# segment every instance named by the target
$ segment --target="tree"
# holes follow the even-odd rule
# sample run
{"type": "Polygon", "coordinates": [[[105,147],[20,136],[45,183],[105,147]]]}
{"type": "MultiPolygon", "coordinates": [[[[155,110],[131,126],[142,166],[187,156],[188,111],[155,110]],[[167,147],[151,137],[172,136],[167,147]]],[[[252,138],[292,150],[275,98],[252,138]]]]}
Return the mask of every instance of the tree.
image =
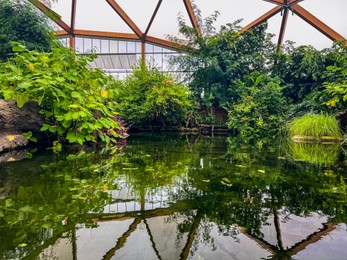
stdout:
{"type": "Polygon", "coordinates": [[[283,88],[280,84],[280,80],[276,77],[274,78],[267,74],[260,74],[256,72],[246,75],[241,79],[233,81],[233,87],[228,90],[236,97],[234,102],[230,102],[228,109],[228,119],[227,124],[229,128],[237,131],[242,137],[256,137],[275,134],[284,122],[284,115],[287,108],[287,103],[285,98],[282,93],[283,88]]]}
{"type": "Polygon", "coordinates": [[[232,92],[228,89],[231,87],[234,80],[241,79],[252,72],[257,71],[260,73],[268,72],[273,62],[273,55],[275,47],[271,40],[272,35],[266,33],[267,24],[263,24],[251,30],[240,34],[241,27],[238,21],[221,27],[220,31],[216,34],[213,26],[213,22],[218,15],[205,19],[205,23],[202,26],[202,36],[198,35],[180,19],[180,31],[189,40],[187,49],[188,55],[181,56],[173,61],[179,64],[181,70],[187,72],[189,85],[195,97],[208,107],[223,107],[227,105],[233,97],[232,92]]]}
{"type": "Polygon", "coordinates": [[[31,4],[26,1],[12,0],[0,0],[0,60],[6,60],[11,55],[12,51],[11,41],[15,41],[20,42],[26,46],[29,50],[48,51],[50,50],[53,36],[51,32],[51,29],[48,25],[47,18],[39,13],[31,4]]]}

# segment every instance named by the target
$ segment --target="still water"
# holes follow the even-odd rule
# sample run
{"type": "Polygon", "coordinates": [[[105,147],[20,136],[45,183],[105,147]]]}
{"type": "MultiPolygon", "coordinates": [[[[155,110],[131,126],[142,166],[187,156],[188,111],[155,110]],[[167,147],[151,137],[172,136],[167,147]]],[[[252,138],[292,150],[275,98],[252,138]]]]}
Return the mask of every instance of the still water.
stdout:
{"type": "Polygon", "coordinates": [[[282,143],[268,143],[259,141],[254,144],[246,144],[232,137],[211,137],[180,135],[147,135],[129,136],[126,145],[113,154],[88,151],[55,155],[48,150],[31,151],[23,161],[0,163],[0,259],[158,259],[347,259],[347,162],[344,149],[337,145],[282,143]]]}

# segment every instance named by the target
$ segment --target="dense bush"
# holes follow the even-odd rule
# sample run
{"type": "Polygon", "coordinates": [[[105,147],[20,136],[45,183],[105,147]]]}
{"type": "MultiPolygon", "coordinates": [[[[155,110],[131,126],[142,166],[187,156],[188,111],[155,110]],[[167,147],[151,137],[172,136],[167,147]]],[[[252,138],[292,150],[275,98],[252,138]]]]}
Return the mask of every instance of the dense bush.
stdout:
{"type": "Polygon", "coordinates": [[[257,137],[258,136],[272,134],[276,133],[284,121],[284,116],[287,106],[286,101],[282,94],[283,87],[280,86],[280,82],[278,78],[273,78],[266,74],[253,73],[250,75],[245,75],[242,80],[237,80],[230,89],[237,98],[231,102],[228,108],[228,120],[227,124],[229,128],[235,130],[244,137],[249,136],[257,137]]]}
{"type": "Polygon", "coordinates": [[[5,60],[11,55],[12,51],[11,41],[15,41],[20,42],[26,46],[29,50],[48,51],[50,50],[53,36],[47,22],[47,18],[39,13],[39,11],[26,1],[12,0],[0,0],[0,60],[5,60]]]}
{"type": "Polygon", "coordinates": [[[113,103],[108,102],[108,93],[107,89],[115,82],[113,78],[104,74],[101,70],[89,68],[88,63],[94,57],[88,56],[86,57],[77,55],[72,51],[57,44],[53,46],[50,53],[27,50],[23,44],[16,43],[12,49],[17,52],[16,56],[0,64],[0,94],[6,99],[13,99],[17,101],[17,105],[21,107],[30,100],[35,102],[41,107],[41,111],[48,119],[47,123],[43,125],[41,131],[49,131],[58,137],[60,141],[68,140],[70,142],[77,142],[81,144],[86,141],[95,141],[99,138],[107,143],[115,142],[117,138],[121,138],[121,127],[115,118],[116,115],[113,103]]]}
{"type": "Polygon", "coordinates": [[[347,46],[340,44],[342,45],[336,45],[334,49],[336,58],[334,63],[327,67],[326,76],[326,80],[324,84],[326,89],[324,93],[331,99],[327,103],[328,106],[333,107],[337,107],[341,110],[347,109],[347,46]]]}
{"type": "Polygon", "coordinates": [[[165,75],[155,68],[148,68],[145,64],[141,64],[134,68],[133,74],[127,77],[124,82],[119,82],[114,91],[114,100],[120,115],[128,124],[139,127],[162,126],[179,126],[186,120],[191,104],[189,99],[190,93],[187,87],[175,83],[173,78],[165,75]]]}
{"type": "Polygon", "coordinates": [[[184,20],[180,20],[180,32],[189,40],[187,50],[189,54],[177,57],[174,62],[178,63],[181,71],[187,72],[187,80],[195,98],[208,107],[218,106],[222,107],[229,103],[233,96],[229,90],[233,80],[240,79],[254,71],[261,73],[267,72],[269,67],[273,62],[275,46],[271,41],[272,35],[266,33],[267,24],[263,24],[250,31],[240,33],[241,27],[239,21],[222,26],[218,32],[213,26],[213,22],[218,17],[214,16],[206,19],[201,25],[202,31],[202,36],[197,35],[194,31],[186,25],[184,20]],[[203,91],[204,95],[200,95],[203,91]]]}

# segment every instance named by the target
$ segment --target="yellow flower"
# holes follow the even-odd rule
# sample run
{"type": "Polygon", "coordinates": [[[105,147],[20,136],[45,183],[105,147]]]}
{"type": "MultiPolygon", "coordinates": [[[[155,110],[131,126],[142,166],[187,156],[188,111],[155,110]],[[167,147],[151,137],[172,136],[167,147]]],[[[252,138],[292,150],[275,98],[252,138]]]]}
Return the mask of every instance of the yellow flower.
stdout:
{"type": "Polygon", "coordinates": [[[105,98],[108,98],[108,91],[106,90],[101,90],[101,96],[105,98]]]}
{"type": "Polygon", "coordinates": [[[32,71],[36,68],[35,67],[33,63],[29,63],[28,65],[28,69],[31,71],[32,71]]]}

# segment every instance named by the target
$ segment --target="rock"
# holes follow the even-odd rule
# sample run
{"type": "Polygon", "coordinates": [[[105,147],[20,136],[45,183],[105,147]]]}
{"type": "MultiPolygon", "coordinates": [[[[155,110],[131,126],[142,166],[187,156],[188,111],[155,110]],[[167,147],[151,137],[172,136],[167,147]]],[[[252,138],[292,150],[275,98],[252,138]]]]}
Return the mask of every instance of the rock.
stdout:
{"type": "Polygon", "coordinates": [[[3,152],[5,153],[0,153],[0,163],[10,162],[19,161],[23,159],[27,158],[28,150],[13,150],[15,151],[3,152]]]}
{"type": "Polygon", "coordinates": [[[6,134],[0,134],[0,153],[6,151],[12,150],[23,147],[27,146],[29,142],[28,141],[25,137],[19,134],[12,134],[14,135],[6,134]]]}
{"type": "Polygon", "coordinates": [[[11,100],[7,101],[8,100],[0,100],[0,136],[2,132],[21,133],[30,131],[34,133],[40,133],[40,129],[43,124],[45,119],[43,115],[39,114],[39,106],[34,102],[29,102],[25,104],[22,108],[18,108],[15,101],[11,100]]]}

